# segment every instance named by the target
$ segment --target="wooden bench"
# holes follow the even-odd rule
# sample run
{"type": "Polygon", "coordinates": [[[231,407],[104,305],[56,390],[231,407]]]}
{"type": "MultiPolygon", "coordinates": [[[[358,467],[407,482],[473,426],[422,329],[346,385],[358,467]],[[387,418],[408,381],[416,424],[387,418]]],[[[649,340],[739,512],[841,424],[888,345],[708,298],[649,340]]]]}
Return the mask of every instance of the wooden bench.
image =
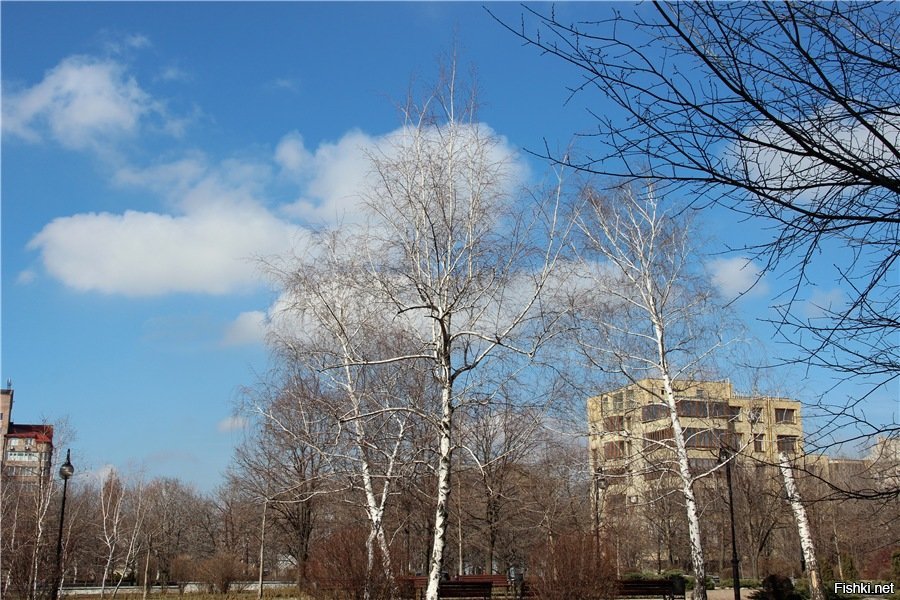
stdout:
{"type": "MultiPolygon", "coordinates": [[[[456,579],[447,581],[440,581],[438,589],[439,598],[446,598],[480,600],[490,600],[494,583],[492,576],[462,576],[456,579]]],[[[424,598],[424,593],[427,586],[427,577],[418,576],[414,577],[399,578],[398,582],[401,592],[401,597],[409,599],[417,599],[424,598]]],[[[506,578],[501,576],[503,585],[506,585],[506,578]]]]}
{"type": "Polygon", "coordinates": [[[685,598],[685,589],[681,582],[671,580],[619,580],[617,583],[617,597],[625,597],[664,598],[668,600],[674,600],[676,597],[685,598]]]}

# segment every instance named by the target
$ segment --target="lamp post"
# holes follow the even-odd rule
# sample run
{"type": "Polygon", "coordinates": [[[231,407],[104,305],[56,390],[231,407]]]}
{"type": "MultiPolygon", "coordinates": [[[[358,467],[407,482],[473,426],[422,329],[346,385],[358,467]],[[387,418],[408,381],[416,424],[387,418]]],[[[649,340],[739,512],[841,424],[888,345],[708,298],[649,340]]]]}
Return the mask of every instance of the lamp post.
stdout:
{"type": "Polygon", "coordinates": [[[731,471],[731,461],[733,454],[729,448],[724,446],[720,449],[719,460],[725,467],[727,487],[728,491],[731,533],[732,559],[732,574],[733,582],[734,600],[740,600],[740,583],[739,562],[736,545],[735,524],[733,501],[733,495],[731,471]]]}
{"type": "Polygon", "coordinates": [[[52,600],[57,600],[59,595],[59,590],[62,580],[62,539],[67,488],[68,479],[73,475],[75,469],[70,460],[70,450],[68,449],[65,463],[59,468],[59,476],[63,480],[64,484],[61,505],[56,554],[56,575],[54,579],[54,586],[51,595],[52,600]]]}

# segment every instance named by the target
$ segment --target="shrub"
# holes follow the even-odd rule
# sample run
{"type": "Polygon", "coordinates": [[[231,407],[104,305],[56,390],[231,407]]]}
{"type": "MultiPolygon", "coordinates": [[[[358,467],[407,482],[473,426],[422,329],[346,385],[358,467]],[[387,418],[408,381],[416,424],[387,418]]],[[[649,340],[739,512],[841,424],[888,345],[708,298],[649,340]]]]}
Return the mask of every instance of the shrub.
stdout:
{"type": "Polygon", "coordinates": [[[529,573],[534,591],[541,600],[570,600],[574,598],[581,600],[602,600],[615,596],[615,569],[609,548],[602,548],[598,558],[592,535],[575,532],[556,536],[552,544],[548,543],[537,549],[530,563],[529,573]]]}
{"type": "Polygon", "coordinates": [[[771,574],[764,578],[759,589],[755,590],[750,596],[752,600],[802,600],[801,595],[796,591],[790,578],[783,575],[771,574]]]}

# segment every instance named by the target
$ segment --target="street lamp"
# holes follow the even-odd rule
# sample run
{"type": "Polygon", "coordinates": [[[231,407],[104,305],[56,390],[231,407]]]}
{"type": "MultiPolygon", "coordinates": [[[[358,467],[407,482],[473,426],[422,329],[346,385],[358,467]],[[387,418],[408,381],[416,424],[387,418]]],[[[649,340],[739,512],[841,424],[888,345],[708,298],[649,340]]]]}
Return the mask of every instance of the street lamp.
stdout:
{"type": "Polygon", "coordinates": [[[61,466],[59,470],[59,475],[64,483],[60,514],[56,554],[56,576],[54,582],[54,586],[51,595],[52,600],[57,600],[59,595],[59,590],[61,586],[62,574],[62,564],[61,560],[62,554],[62,539],[67,488],[68,479],[73,475],[75,470],[70,460],[70,450],[67,449],[66,461],[61,466]]]}
{"type": "Polygon", "coordinates": [[[730,522],[731,528],[732,564],[732,576],[733,582],[734,600],[740,600],[740,585],[739,562],[736,545],[735,524],[733,501],[733,495],[731,471],[731,461],[733,454],[730,448],[724,446],[720,448],[719,459],[720,464],[724,464],[725,468],[729,502],[730,522]]]}

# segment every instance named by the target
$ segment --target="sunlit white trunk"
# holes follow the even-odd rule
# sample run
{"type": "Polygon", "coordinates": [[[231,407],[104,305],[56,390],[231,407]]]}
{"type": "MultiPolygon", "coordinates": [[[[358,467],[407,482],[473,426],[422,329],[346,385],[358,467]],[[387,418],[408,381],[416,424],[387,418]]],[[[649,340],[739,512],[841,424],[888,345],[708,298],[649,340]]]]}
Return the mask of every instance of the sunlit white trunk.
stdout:
{"type": "Polygon", "coordinates": [[[671,381],[667,372],[663,376],[666,400],[669,410],[676,450],[678,469],[687,518],[692,568],[695,576],[695,582],[692,596],[694,600],[706,600],[707,592],[705,583],[706,571],[701,539],[700,524],[696,501],[693,489],[693,480],[690,472],[684,432],[677,414],[677,409],[671,381]]]}
{"type": "Polygon", "coordinates": [[[779,466],[784,480],[787,497],[794,515],[799,535],[801,548],[806,565],[807,574],[809,579],[810,593],[811,600],[825,600],[821,580],[819,574],[812,534],[806,511],[794,479],[793,473],[789,458],[785,452],[779,452],[779,466]]]}
{"type": "Polygon", "coordinates": [[[263,589],[264,563],[266,527],[268,500],[268,498],[264,499],[260,536],[259,565],[257,600],[261,600],[263,589]]]}
{"type": "Polygon", "coordinates": [[[434,536],[429,577],[426,592],[426,600],[438,600],[438,589],[443,559],[448,517],[448,508],[450,492],[451,458],[452,405],[451,400],[452,391],[450,385],[444,385],[441,395],[442,417],[440,422],[439,459],[437,475],[437,502],[435,511],[434,536]]]}
{"type": "Polygon", "coordinates": [[[648,276],[645,280],[647,303],[656,338],[658,365],[662,377],[664,394],[672,427],[682,494],[685,504],[688,527],[691,561],[695,577],[695,582],[692,596],[694,600],[706,600],[707,592],[705,583],[706,569],[702,546],[699,517],[693,487],[693,479],[690,472],[685,436],[677,411],[676,399],[670,373],[664,323],[656,302],[651,280],[648,276]]]}
{"type": "MultiPolygon", "coordinates": [[[[390,598],[395,598],[398,592],[393,575],[389,548],[383,527],[383,518],[393,471],[404,436],[404,429],[401,424],[392,452],[389,456],[385,476],[380,495],[376,494],[371,467],[365,451],[368,444],[365,428],[362,421],[362,412],[361,405],[356,393],[355,382],[351,368],[345,365],[346,386],[355,412],[354,429],[356,444],[360,454],[361,468],[361,475],[366,503],[366,510],[370,525],[370,531],[366,543],[367,558],[366,573],[366,583],[364,595],[367,600],[371,597],[371,581],[374,565],[376,541],[381,554],[381,564],[384,575],[389,584],[390,598]]],[[[344,343],[344,351],[347,358],[351,356],[348,346],[344,343]]]]}

